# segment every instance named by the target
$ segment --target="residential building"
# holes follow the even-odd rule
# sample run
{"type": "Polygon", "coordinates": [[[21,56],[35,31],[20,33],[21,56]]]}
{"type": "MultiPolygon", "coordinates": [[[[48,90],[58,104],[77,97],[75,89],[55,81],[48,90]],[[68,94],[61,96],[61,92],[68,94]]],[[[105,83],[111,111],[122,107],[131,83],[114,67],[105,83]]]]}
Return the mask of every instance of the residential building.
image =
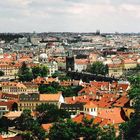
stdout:
{"type": "Polygon", "coordinates": [[[45,103],[50,104],[54,104],[58,106],[59,108],[62,102],[63,103],[64,103],[64,99],[61,93],[53,94],[38,94],[36,93],[24,94],[25,93],[19,95],[18,107],[18,111],[23,111],[25,109],[31,109],[32,111],[36,110],[36,108],[37,106],[45,103]]]}
{"type": "Polygon", "coordinates": [[[23,93],[38,93],[39,92],[38,89],[38,85],[33,83],[27,82],[24,83],[20,82],[3,82],[1,83],[2,91],[2,92],[7,93],[16,94],[17,95],[23,93]]]}

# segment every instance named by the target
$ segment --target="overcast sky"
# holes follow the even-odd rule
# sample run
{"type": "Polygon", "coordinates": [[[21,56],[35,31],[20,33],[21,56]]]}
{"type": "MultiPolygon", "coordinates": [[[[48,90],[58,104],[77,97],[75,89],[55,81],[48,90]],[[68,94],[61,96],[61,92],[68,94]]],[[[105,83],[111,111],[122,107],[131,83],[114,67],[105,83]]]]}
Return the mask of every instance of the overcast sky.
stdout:
{"type": "Polygon", "coordinates": [[[74,32],[94,32],[99,29],[103,32],[140,32],[140,0],[0,0],[0,32],[34,32],[32,31],[40,32],[55,32],[59,31],[63,32],[67,31],[74,32]]]}

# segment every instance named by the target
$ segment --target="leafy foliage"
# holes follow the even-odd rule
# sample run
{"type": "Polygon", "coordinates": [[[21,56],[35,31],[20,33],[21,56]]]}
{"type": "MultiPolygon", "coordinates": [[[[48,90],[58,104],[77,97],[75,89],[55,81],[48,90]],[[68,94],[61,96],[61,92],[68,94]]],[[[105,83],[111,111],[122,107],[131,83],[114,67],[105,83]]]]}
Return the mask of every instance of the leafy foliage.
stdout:
{"type": "Polygon", "coordinates": [[[77,139],[83,136],[84,140],[114,140],[116,139],[115,134],[114,128],[113,127],[105,128],[107,129],[103,128],[102,129],[97,125],[99,124],[93,124],[93,120],[84,120],[84,123],[78,123],[80,124],[71,121],[71,120],[68,119],[67,121],[61,120],[58,122],[54,123],[53,127],[50,129],[49,138],[51,140],[56,140],[54,139],[62,140],[60,139],[68,140],[77,139]]]}
{"type": "Polygon", "coordinates": [[[38,106],[36,110],[40,113],[39,114],[38,118],[37,118],[39,123],[49,123],[58,121],[60,119],[70,118],[70,115],[67,111],[59,109],[58,108],[56,105],[50,104],[40,104],[42,105],[38,106]]]}
{"type": "Polygon", "coordinates": [[[2,71],[0,71],[0,76],[4,76],[4,72],[2,71]]]}
{"type": "Polygon", "coordinates": [[[90,72],[97,75],[99,74],[104,75],[108,74],[108,66],[103,64],[104,63],[100,62],[96,61],[98,62],[94,62],[91,66],[89,70],[89,72],[90,72]]]}
{"type": "Polygon", "coordinates": [[[24,110],[20,117],[19,117],[15,120],[15,124],[16,128],[23,131],[28,131],[24,133],[23,134],[23,139],[27,140],[26,139],[32,140],[37,139],[41,140],[45,140],[46,136],[45,132],[40,126],[39,124],[36,120],[35,121],[31,115],[31,111],[29,110],[24,110]]]}
{"type": "Polygon", "coordinates": [[[9,121],[6,117],[2,117],[1,119],[0,117],[0,133],[5,132],[7,133],[8,132],[8,128],[10,125],[10,119],[9,121]]]}
{"type": "Polygon", "coordinates": [[[20,68],[18,73],[19,81],[25,82],[26,81],[30,81],[34,78],[33,77],[32,73],[30,69],[25,62],[23,62],[21,68],[20,68]]]}
{"type": "Polygon", "coordinates": [[[140,138],[140,124],[139,126],[140,122],[140,88],[139,90],[140,86],[140,75],[136,75],[138,76],[130,77],[129,79],[132,85],[132,87],[129,93],[130,98],[132,99],[134,103],[133,106],[135,110],[135,112],[129,121],[121,125],[120,128],[121,130],[120,137],[124,137],[124,139],[129,140],[139,140],[140,138]]]}

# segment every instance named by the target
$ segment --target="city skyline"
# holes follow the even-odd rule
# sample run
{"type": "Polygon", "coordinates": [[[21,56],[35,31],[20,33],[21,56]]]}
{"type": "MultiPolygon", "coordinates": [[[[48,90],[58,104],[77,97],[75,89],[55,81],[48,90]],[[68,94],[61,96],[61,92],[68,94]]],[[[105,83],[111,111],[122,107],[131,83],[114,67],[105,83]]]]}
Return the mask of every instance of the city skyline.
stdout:
{"type": "Polygon", "coordinates": [[[34,0],[6,0],[4,1],[0,1],[0,17],[1,21],[0,24],[0,32],[34,32],[32,31],[41,32],[95,32],[98,28],[102,32],[140,32],[140,25],[139,27],[140,19],[140,0],[127,0],[123,1],[119,0],[40,0],[42,1],[34,0]]]}

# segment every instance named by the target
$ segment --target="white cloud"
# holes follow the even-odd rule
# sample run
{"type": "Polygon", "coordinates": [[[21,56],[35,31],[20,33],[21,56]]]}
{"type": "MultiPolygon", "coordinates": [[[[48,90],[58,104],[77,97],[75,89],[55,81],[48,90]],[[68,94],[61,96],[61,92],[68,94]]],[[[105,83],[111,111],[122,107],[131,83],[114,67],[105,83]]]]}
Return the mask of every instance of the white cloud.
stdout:
{"type": "Polygon", "coordinates": [[[139,33],[140,27],[138,26],[140,23],[140,0],[124,0],[126,1],[118,0],[3,0],[5,1],[0,0],[0,20],[1,18],[0,27],[0,31],[28,31],[34,31],[32,30],[41,31],[94,31],[97,29],[101,29],[101,31],[108,32],[120,31],[123,32],[138,31],[139,33]]]}

